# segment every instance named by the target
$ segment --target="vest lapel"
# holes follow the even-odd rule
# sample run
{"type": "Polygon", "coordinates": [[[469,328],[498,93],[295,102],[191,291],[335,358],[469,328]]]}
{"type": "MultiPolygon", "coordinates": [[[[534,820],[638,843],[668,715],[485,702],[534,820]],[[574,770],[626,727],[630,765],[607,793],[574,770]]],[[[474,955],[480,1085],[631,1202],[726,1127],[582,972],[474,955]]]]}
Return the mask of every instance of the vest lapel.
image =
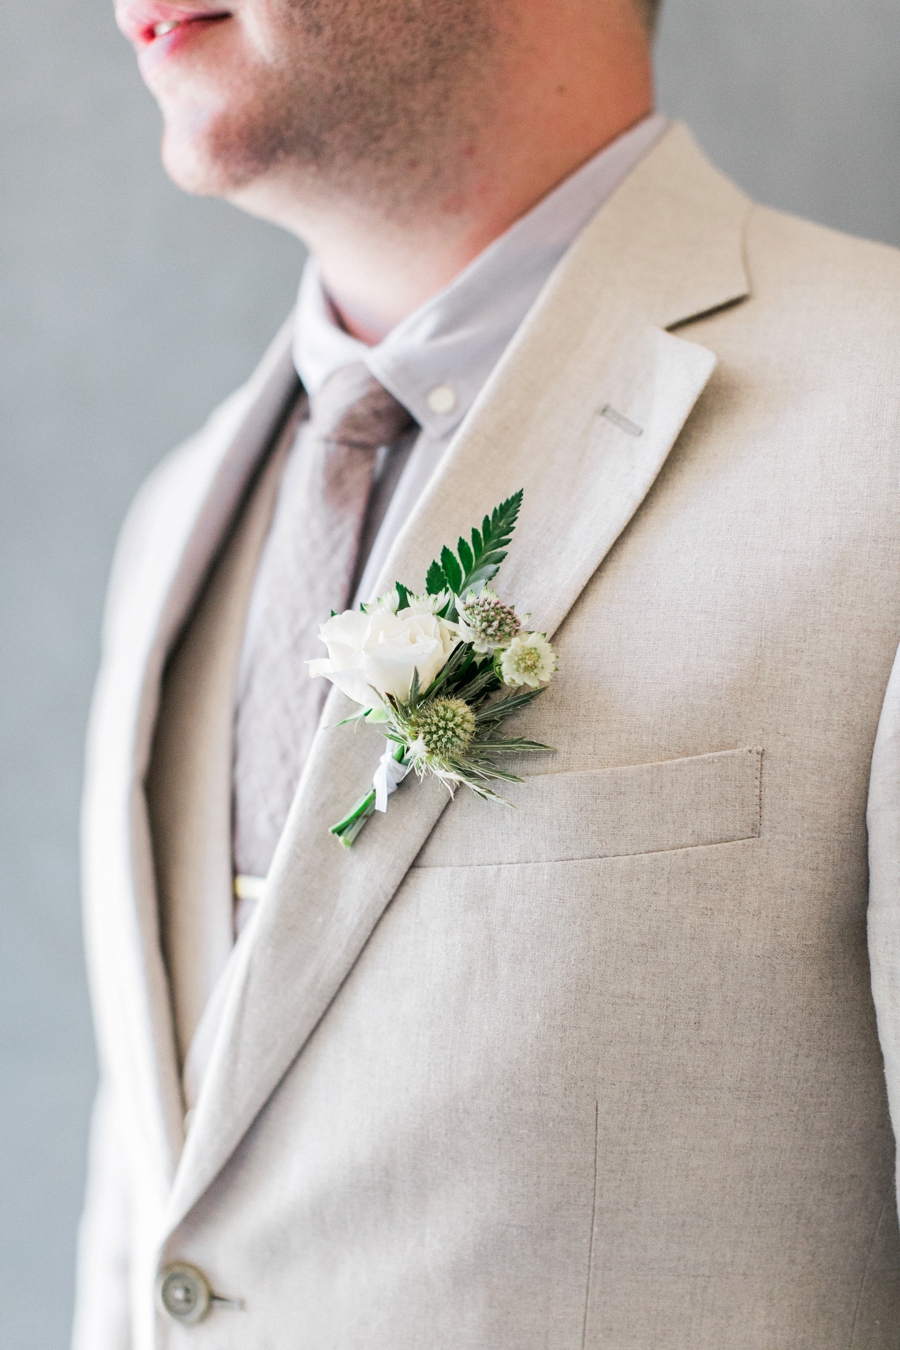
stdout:
{"type": "MultiPolygon", "coordinates": [[[[563,261],[448,451],[446,462],[395,546],[375,590],[397,579],[419,587],[430,559],[504,497],[524,486],[522,518],[501,577],[501,592],[552,634],[646,495],[716,364],[711,352],[663,330],[748,294],[740,253],[747,200],[708,166],[683,128],[674,128],[643,162],[563,261]]],[[[212,1181],[323,1015],[448,800],[446,792],[431,781],[401,788],[386,816],[374,819],[349,852],[328,836],[328,828],[370,782],[380,744],[369,730],[328,729],[350,710],[340,694],[332,691],[257,913],[236,957],[221,1022],[169,1204],[167,1226],[173,1229],[212,1181]]]]}
{"type": "MultiPolygon", "coordinates": [[[[139,1137],[164,1195],[168,1190],[183,1143],[182,1104],[168,984],[161,953],[153,859],[144,786],[158,706],[161,676],[168,653],[192,606],[262,455],[295,397],[298,384],[289,356],[290,326],[286,324],[248,386],[225,405],[201,434],[203,443],[183,463],[168,470],[178,481],[157,521],[150,515],[137,566],[129,562],[127,603],[115,602],[116,575],[111,584],[113,596],[89,742],[84,823],[86,933],[105,1062],[130,1087],[126,1097],[133,1109],[132,1131],[139,1137]]],[[[144,500],[156,490],[152,478],[144,490],[144,500]]]]}
{"type": "MultiPolygon", "coordinates": [[[[284,461],[296,431],[296,417],[289,418],[278,447],[269,456],[165,669],[146,790],[154,854],[162,941],[169,978],[180,1062],[183,1067],[205,1006],[230,957],[234,943],[231,786],[235,692],[247,609],[259,558],[270,522],[284,461]]],[[[192,1095],[185,1080],[185,1105],[192,1106],[192,1095]]]]}

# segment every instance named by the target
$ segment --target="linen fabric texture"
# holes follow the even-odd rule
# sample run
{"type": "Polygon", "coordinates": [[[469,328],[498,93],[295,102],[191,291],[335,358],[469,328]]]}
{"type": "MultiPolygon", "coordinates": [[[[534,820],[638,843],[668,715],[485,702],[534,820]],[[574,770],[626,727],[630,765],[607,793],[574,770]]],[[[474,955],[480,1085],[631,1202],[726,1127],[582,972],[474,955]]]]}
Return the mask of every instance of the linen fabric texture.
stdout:
{"type": "Polygon", "coordinates": [[[557,747],[514,792],[518,814],[408,780],[348,853],[326,831],[370,778],[381,747],[374,735],[331,729],[350,706],[330,693],[259,904],[228,964],[209,1061],[187,1132],[144,786],[165,668],[297,391],[286,328],[250,384],[149,480],[126,525],[114,570],[90,741],[84,827],[88,945],[103,1075],[83,1243],[75,1350],[265,1350],[280,1343],[373,1350],[586,1350],[896,1350],[900,1345],[900,1263],[889,1096],[900,1113],[899,682],[891,673],[900,637],[900,255],[751,205],[673,126],[568,252],[467,418],[377,581],[417,583],[432,556],[505,496],[524,486],[523,514],[501,577],[501,594],[552,636],[561,658],[554,684],[517,721],[516,730],[557,747]],[[240,1310],[218,1305],[198,1328],[181,1328],[153,1308],[155,1273],[174,1259],[193,1262],[240,1310]]]}

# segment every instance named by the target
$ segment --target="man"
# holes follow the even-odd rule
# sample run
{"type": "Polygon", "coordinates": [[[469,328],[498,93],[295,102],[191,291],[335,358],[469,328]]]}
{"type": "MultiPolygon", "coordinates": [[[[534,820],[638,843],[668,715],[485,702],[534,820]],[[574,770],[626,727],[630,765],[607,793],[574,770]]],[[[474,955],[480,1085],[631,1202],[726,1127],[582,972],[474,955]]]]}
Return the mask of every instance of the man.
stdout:
{"type": "Polygon", "coordinates": [[[900,686],[891,673],[900,634],[900,258],[754,206],[706,162],[685,129],[652,114],[649,11],[628,0],[240,0],[220,11],[185,0],[121,0],[118,16],[165,115],[164,163],[187,190],[218,194],[301,235],[312,250],[296,314],[250,382],[143,489],[126,526],[114,569],[89,754],[84,840],[88,938],[102,1066],[81,1257],[76,1350],[308,1347],[315,1349],[881,1350],[900,1346],[900,1261],[888,1095],[899,1109],[900,686]],[[381,744],[372,729],[334,729],[353,705],[305,674],[328,611],[421,579],[434,554],[520,487],[523,513],[498,588],[556,643],[559,673],[515,728],[554,747],[510,793],[515,811],[410,779],[347,851],[327,831],[371,779],[381,744]]]}

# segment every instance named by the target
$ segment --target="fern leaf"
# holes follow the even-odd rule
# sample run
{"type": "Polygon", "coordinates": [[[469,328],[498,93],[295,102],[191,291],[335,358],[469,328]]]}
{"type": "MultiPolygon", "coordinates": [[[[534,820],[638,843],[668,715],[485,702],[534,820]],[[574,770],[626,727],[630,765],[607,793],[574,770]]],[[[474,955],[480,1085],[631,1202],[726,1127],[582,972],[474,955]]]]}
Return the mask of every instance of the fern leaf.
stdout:
{"type": "Polygon", "coordinates": [[[428,595],[438,595],[447,588],[447,580],[440,564],[435,560],[430,564],[426,577],[426,591],[428,595]]]}
{"type": "Polygon", "coordinates": [[[442,570],[450,590],[455,595],[459,595],[463,579],[463,570],[455,555],[449,547],[445,546],[442,550],[440,561],[442,570]]]}
{"type": "Polygon", "coordinates": [[[483,518],[481,533],[476,529],[472,530],[472,560],[470,565],[464,565],[464,573],[459,594],[463,594],[472,589],[480,588],[495,576],[505,558],[521,507],[523,493],[522,489],[496,507],[490,515],[483,518]]]}
{"type": "Polygon", "coordinates": [[[521,489],[494,509],[490,516],[484,516],[481,531],[474,527],[471,532],[472,548],[461,537],[458,542],[459,557],[447,546],[442,549],[439,561],[432,561],[425,580],[428,595],[435,595],[446,589],[456,596],[462,596],[468,591],[482,586],[496,574],[505,557],[520,510],[523,494],[521,489]]]}

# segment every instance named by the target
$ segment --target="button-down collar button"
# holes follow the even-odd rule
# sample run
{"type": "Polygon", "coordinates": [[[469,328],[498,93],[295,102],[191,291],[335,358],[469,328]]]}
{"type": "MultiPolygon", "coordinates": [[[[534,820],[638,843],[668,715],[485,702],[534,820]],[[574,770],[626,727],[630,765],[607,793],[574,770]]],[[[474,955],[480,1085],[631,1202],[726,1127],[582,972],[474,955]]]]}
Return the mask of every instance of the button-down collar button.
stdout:
{"type": "Polygon", "coordinates": [[[208,1314],[212,1299],[211,1287],[201,1271],[186,1263],[173,1263],[162,1269],[157,1282],[157,1299],[161,1310],[176,1321],[184,1325],[194,1325],[202,1321],[208,1314]]]}
{"type": "Polygon", "coordinates": [[[438,386],[431,390],[427,397],[426,401],[429,408],[435,414],[444,415],[453,411],[457,402],[457,395],[451,386],[445,384],[438,386]]]}

